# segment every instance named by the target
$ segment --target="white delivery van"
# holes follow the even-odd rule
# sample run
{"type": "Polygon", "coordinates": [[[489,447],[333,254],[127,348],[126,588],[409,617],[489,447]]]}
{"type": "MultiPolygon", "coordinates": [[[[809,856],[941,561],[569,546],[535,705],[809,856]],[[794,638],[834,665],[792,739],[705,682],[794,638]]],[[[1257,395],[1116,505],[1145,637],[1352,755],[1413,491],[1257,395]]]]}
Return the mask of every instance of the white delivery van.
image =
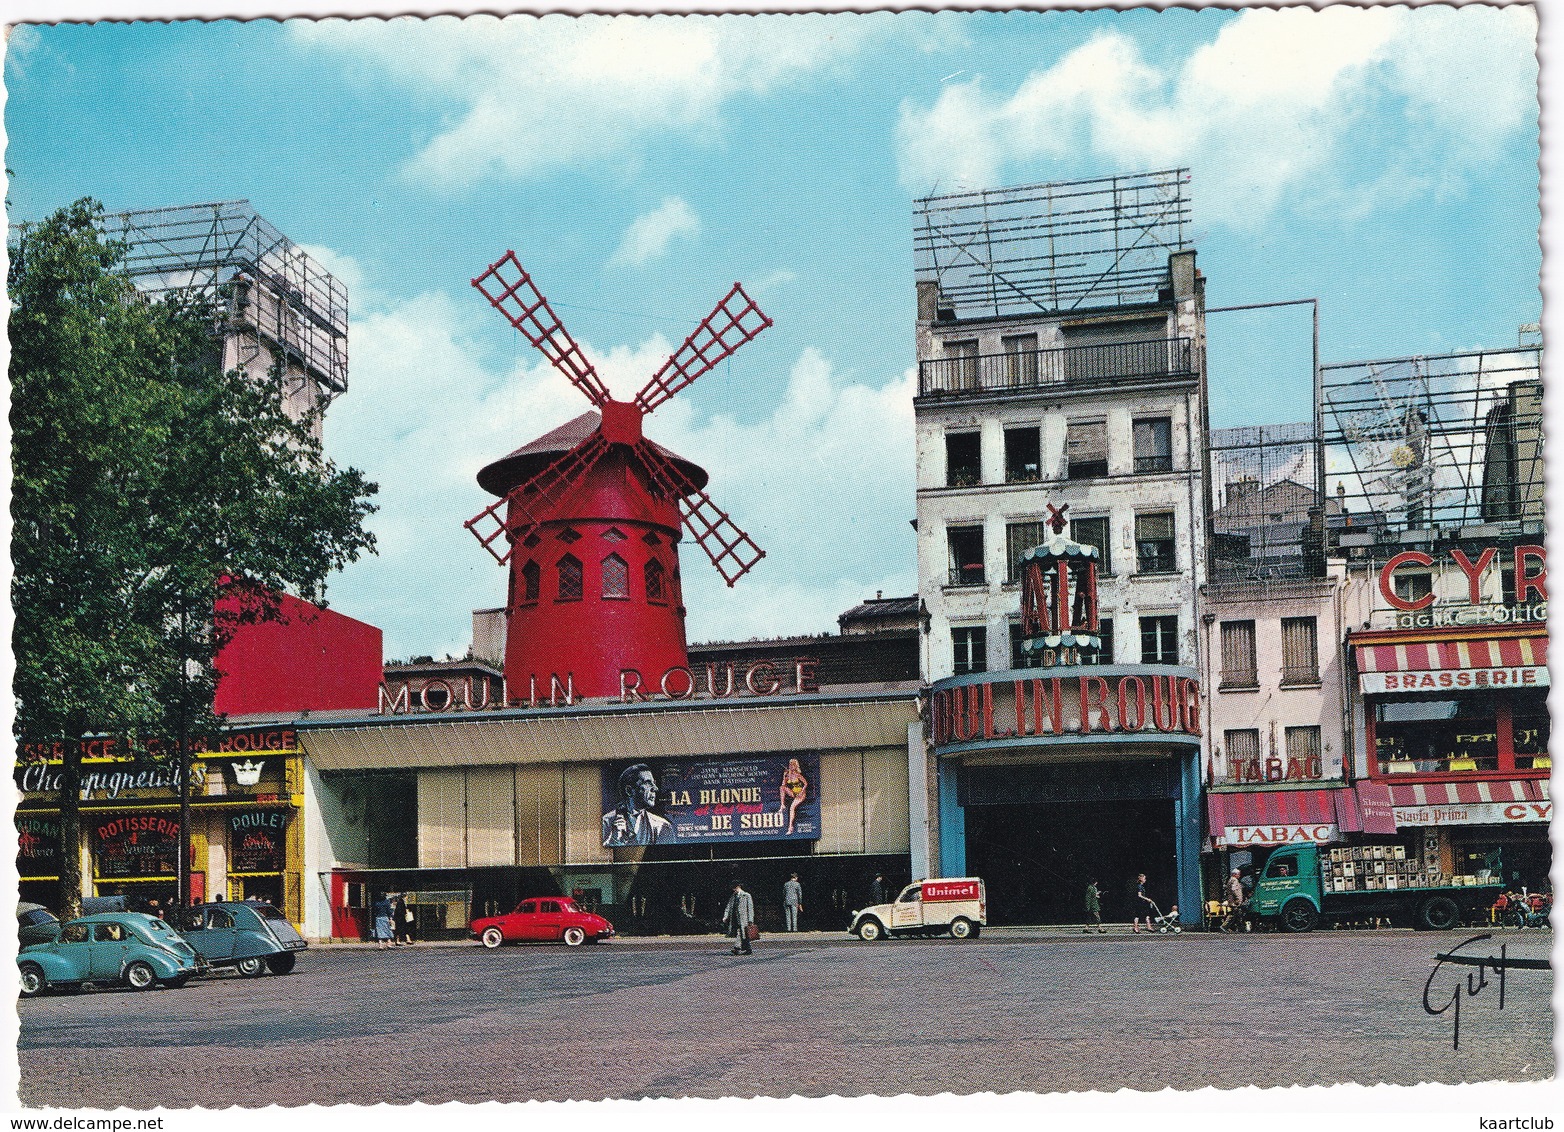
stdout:
{"type": "Polygon", "coordinates": [[[865,941],[874,941],[890,935],[949,935],[957,939],[975,938],[986,923],[986,896],[982,879],[970,878],[927,879],[908,885],[893,903],[871,906],[855,913],[849,931],[865,941]]]}

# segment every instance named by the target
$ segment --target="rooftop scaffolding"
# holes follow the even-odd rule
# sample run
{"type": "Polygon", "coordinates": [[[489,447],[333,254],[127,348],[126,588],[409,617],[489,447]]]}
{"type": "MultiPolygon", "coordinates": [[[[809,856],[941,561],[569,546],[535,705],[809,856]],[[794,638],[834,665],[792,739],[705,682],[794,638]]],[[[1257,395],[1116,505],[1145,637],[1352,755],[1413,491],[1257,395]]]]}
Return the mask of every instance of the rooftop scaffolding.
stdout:
{"type": "Polygon", "coordinates": [[[938,283],[943,317],[966,318],[1052,314],[1074,310],[1158,302],[1167,284],[1168,255],[1186,247],[1191,205],[1184,189],[1191,176],[1185,167],[1164,171],[932,196],[914,203],[917,280],[938,283]]]}
{"type": "Polygon", "coordinates": [[[1331,525],[1340,507],[1327,499],[1322,517],[1315,514],[1320,506],[1316,434],[1312,424],[1306,422],[1210,430],[1211,513],[1208,521],[1211,540],[1211,577],[1213,584],[1281,582],[1318,575],[1323,566],[1321,521],[1331,525]]]}

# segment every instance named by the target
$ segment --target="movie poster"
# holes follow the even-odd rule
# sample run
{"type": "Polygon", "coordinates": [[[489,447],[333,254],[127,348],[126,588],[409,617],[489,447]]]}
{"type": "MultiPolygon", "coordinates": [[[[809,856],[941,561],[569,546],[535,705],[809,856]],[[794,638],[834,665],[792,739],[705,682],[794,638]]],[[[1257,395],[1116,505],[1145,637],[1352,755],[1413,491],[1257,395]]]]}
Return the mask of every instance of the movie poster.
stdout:
{"type": "Polygon", "coordinates": [[[602,842],[605,847],[641,846],[721,841],[817,840],[820,835],[819,764],[815,753],[738,757],[609,764],[604,768],[602,842]]]}

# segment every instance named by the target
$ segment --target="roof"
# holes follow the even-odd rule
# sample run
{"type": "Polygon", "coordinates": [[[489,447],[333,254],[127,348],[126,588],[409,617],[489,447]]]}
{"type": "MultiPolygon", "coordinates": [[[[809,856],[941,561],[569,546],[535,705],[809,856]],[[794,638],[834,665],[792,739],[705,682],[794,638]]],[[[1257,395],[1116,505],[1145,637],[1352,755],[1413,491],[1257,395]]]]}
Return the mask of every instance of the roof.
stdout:
{"type": "Polygon", "coordinates": [[[869,599],[841,614],[838,620],[888,619],[892,618],[915,617],[920,613],[919,598],[917,594],[904,597],[882,598],[869,599]]]}
{"type": "MultiPolygon", "coordinates": [[[[590,410],[484,467],[477,475],[478,484],[495,496],[504,496],[513,488],[525,482],[559,456],[575,448],[598,428],[601,422],[600,414],[590,410]]],[[[648,439],[651,447],[675,464],[696,489],[704,488],[709,478],[705,470],[691,461],[648,439]]]]}

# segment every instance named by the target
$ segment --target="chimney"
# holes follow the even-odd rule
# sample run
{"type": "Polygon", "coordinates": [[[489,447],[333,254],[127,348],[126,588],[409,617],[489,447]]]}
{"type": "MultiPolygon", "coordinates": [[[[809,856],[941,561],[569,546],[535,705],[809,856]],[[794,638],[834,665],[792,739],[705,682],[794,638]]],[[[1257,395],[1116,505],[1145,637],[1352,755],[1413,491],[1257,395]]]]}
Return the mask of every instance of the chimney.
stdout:
{"type": "Polygon", "coordinates": [[[922,322],[932,322],[937,320],[940,301],[940,291],[939,284],[933,280],[919,280],[916,285],[917,293],[917,319],[922,322]]]}

